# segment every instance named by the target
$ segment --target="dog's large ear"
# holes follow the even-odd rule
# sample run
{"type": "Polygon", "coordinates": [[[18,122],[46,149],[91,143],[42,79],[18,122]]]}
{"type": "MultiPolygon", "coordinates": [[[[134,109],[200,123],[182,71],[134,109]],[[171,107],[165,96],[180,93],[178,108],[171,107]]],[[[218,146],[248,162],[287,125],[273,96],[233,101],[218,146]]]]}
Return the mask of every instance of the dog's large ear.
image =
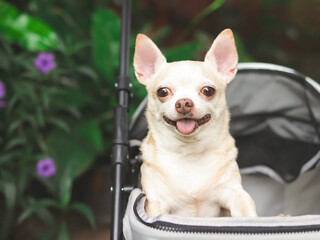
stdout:
{"type": "Polygon", "coordinates": [[[152,76],[153,76],[163,63],[167,62],[165,58],[161,52],[158,48],[153,42],[153,41],[146,36],[142,34],[138,34],[136,41],[134,57],[134,64],[135,74],[140,83],[147,85],[152,76]]]}
{"type": "Polygon", "coordinates": [[[234,77],[237,71],[238,57],[237,51],[232,31],[229,29],[225,29],[227,30],[222,31],[214,41],[211,47],[207,53],[205,57],[205,61],[208,61],[223,77],[228,84],[234,77]]]}

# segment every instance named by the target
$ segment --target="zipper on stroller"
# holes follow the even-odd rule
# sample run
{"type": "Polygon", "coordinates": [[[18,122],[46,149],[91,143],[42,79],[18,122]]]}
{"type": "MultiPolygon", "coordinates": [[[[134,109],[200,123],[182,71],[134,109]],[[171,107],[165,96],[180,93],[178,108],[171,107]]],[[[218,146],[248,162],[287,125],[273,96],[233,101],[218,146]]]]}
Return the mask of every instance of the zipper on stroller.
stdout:
{"type": "Polygon", "coordinates": [[[166,232],[171,232],[191,234],[225,234],[262,235],[288,234],[296,234],[303,233],[320,232],[320,224],[315,225],[275,226],[270,227],[260,226],[210,226],[188,225],[178,224],[169,222],[161,221],[148,222],[142,219],[139,215],[137,209],[138,202],[145,196],[142,192],[137,198],[133,206],[135,215],[140,222],[149,227],[158,230],[166,232]]]}

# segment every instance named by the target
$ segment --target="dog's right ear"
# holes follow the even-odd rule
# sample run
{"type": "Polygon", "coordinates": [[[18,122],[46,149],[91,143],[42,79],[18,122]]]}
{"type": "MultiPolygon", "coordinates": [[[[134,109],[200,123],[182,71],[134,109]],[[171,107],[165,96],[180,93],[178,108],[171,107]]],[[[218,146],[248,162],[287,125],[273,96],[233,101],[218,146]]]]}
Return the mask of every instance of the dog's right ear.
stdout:
{"type": "Polygon", "coordinates": [[[134,64],[135,74],[140,83],[141,83],[147,86],[148,82],[157,71],[159,67],[167,61],[158,48],[153,42],[153,41],[146,36],[142,34],[138,34],[136,40],[135,50],[134,57],[134,64]]]}

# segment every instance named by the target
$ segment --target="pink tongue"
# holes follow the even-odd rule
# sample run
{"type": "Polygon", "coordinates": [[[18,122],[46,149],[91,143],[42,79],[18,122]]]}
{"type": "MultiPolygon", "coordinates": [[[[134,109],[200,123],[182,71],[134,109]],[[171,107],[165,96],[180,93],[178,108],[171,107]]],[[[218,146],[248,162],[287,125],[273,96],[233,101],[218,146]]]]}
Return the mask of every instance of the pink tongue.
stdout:
{"type": "Polygon", "coordinates": [[[176,124],[178,131],[183,134],[189,134],[193,132],[195,128],[196,122],[194,120],[182,119],[183,120],[178,120],[176,124]]]}

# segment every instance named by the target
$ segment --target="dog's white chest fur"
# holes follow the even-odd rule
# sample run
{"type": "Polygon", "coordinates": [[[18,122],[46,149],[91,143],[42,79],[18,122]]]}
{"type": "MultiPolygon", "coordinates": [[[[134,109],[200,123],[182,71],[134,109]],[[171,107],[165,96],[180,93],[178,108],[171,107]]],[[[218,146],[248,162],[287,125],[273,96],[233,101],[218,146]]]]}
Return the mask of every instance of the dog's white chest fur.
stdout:
{"type": "Polygon", "coordinates": [[[234,178],[237,186],[240,178],[233,175],[234,169],[237,166],[233,160],[237,153],[236,148],[232,147],[232,139],[230,139],[230,147],[228,154],[218,153],[220,149],[205,150],[201,153],[194,154],[189,152],[187,149],[185,154],[182,147],[177,147],[177,152],[172,152],[165,149],[159,149],[154,153],[154,146],[148,146],[149,143],[147,139],[142,148],[145,161],[142,168],[143,184],[148,189],[148,198],[150,202],[162,202],[161,207],[161,211],[182,216],[203,216],[208,217],[219,216],[220,212],[220,192],[230,183],[230,179],[234,178]],[[223,154],[225,159],[221,160],[221,154],[223,154]],[[147,176],[147,180],[143,179],[147,176]]]}
{"type": "MultiPolygon", "coordinates": [[[[159,156],[159,166],[166,170],[167,174],[171,178],[172,186],[178,190],[188,193],[194,197],[200,198],[200,190],[207,186],[210,181],[217,173],[217,171],[220,167],[219,159],[217,159],[213,156],[209,156],[208,152],[195,155],[191,154],[189,155],[185,155],[177,153],[172,154],[164,151],[164,155],[159,156]]],[[[178,152],[182,150],[180,148],[178,152]]]]}

